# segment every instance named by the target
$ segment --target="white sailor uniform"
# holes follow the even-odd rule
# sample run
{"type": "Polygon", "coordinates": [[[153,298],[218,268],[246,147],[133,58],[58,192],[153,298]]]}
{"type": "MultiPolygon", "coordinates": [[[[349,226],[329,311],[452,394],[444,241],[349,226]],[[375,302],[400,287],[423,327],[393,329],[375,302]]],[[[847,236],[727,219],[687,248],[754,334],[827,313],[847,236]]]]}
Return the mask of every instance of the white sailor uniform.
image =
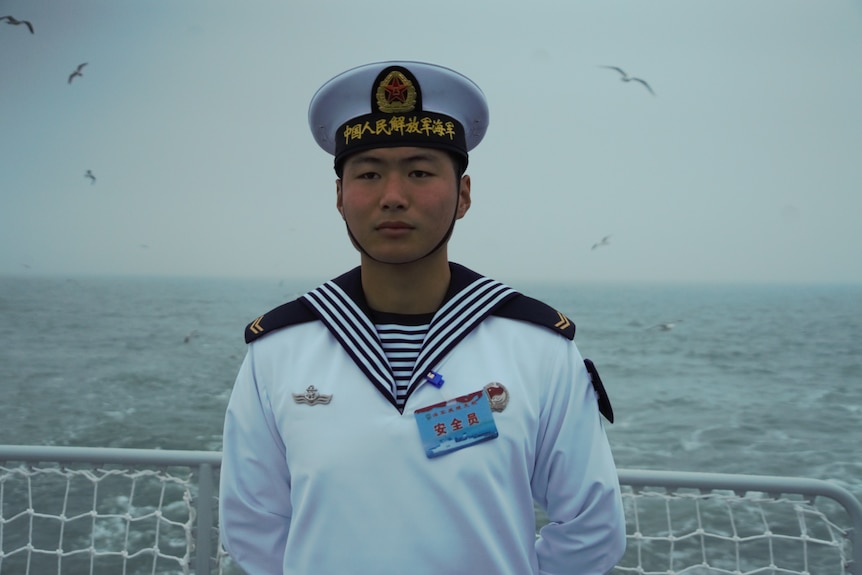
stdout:
{"type": "Polygon", "coordinates": [[[605,573],[615,565],[625,549],[625,527],[616,470],[597,406],[612,421],[609,402],[593,365],[584,361],[573,341],[573,322],[550,307],[456,264],[451,264],[452,280],[445,302],[432,321],[418,358],[403,411],[396,407],[393,382],[362,295],[358,268],[255,320],[247,328],[248,351],[237,378],[226,414],[219,504],[222,540],[230,556],[250,575],[342,574],[347,573],[436,575],[605,573]],[[465,397],[490,397],[495,437],[431,458],[420,437],[420,410],[431,405],[439,428],[468,425],[471,413],[459,410],[465,397]],[[550,521],[536,537],[534,502],[547,511],[550,521]],[[443,382],[439,387],[429,380],[429,372],[443,382]]]}

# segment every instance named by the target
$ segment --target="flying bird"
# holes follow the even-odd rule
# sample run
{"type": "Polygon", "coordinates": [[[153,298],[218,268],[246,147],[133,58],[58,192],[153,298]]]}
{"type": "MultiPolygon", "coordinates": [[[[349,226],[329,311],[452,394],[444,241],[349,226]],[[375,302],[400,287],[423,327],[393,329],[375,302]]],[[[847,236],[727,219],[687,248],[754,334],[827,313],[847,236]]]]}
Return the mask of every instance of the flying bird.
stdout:
{"type": "Polygon", "coordinates": [[[621,74],[621,81],[626,82],[634,81],[643,84],[646,88],[651,94],[655,95],[654,91],[646,81],[640,78],[629,76],[625,71],[618,67],[612,66],[601,66],[601,67],[610,69],[615,70],[621,74]]]}
{"type": "Polygon", "coordinates": [[[90,169],[85,172],[84,177],[89,178],[91,181],[91,185],[96,183],[96,178],[90,169]]]}
{"type": "Polygon", "coordinates": [[[673,321],[658,323],[646,329],[658,329],[662,331],[669,331],[673,329],[677,324],[683,321],[682,319],[673,320],[673,321]]]}
{"type": "Polygon", "coordinates": [[[609,234],[608,236],[604,236],[601,241],[597,242],[592,245],[591,250],[594,250],[602,246],[605,246],[610,244],[609,240],[611,236],[609,234]]]}
{"type": "Polygon", "coordinates": [[[86,62],[77,66],[76,70],[72,73],[70,75],[68,79],[68,83],[71,84],[73,80],[76,76],[78,76],[82,77],[83,75],[81,71],[87,64],[86,62]]]}
{"type": "Polygon", "coordinates": [[[18,20],[12,16],[8,15],[1,18],[0,17],[0,21],[6,20],[7,24],[12,25],[22,25],[20,24],[26,25],[29,30],[31,34],[34,34],[34,29],[32,25],[29,21],[18,20]]]}

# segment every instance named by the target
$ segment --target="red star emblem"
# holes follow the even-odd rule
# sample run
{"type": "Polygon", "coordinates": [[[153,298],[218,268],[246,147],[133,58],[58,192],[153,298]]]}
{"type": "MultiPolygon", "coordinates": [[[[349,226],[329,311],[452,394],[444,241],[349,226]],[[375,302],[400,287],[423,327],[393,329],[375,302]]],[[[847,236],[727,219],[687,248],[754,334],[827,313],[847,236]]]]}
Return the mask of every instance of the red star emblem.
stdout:
{"type": "Polygon", "coordinates": [[[393,77],[388,85],[384,86],[387,102],[399,101],[403,103],[406,102],[408,86],[400,81],[399,77],[393,77]]]}

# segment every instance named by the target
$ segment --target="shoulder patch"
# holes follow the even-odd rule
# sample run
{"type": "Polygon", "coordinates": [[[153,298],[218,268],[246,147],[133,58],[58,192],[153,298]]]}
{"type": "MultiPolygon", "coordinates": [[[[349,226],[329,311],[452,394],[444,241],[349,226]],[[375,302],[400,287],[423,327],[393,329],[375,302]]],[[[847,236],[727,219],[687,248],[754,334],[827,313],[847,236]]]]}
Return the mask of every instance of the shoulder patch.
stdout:
{"type": "Polygon", "coordinates": [[[597,369],[591,360],[585,358],[584,362],[591,379],[594,390],[596,394],[599,410],[602,415],[612,424],[614,421],[614,413],[608,395],[599,375],[597,369]]]}
{"type": "Polygon", "coordinates": [[[522,294],[518,294],[493,311],[492,315],[525,321],[543,326],[573,341],[575,334],[575,324],[561,312],[540,301],[522,294]]]}
{"type": "Polygon", "coordinates": [[[275,308],[260,316],[245,327],[245,343],[249,343],[279,329],[289,326],[316,320],[317,318],[306,305],[299,300],[294,300],[275,308]]]}

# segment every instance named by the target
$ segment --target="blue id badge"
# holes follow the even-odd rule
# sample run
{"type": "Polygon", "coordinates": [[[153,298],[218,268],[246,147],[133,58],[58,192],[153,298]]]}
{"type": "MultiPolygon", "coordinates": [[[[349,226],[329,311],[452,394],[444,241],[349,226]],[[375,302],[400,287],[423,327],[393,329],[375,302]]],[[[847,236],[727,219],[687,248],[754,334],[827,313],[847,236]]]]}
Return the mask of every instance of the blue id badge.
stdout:
{"type": "Polygon", "coordinates": [[[432,458],[485,441],[496,438],[498,433],[493,417],[489,401],[483,389],[473,393],[419,409],[414,412],[423,446],[427,457],[432,458]]]}

